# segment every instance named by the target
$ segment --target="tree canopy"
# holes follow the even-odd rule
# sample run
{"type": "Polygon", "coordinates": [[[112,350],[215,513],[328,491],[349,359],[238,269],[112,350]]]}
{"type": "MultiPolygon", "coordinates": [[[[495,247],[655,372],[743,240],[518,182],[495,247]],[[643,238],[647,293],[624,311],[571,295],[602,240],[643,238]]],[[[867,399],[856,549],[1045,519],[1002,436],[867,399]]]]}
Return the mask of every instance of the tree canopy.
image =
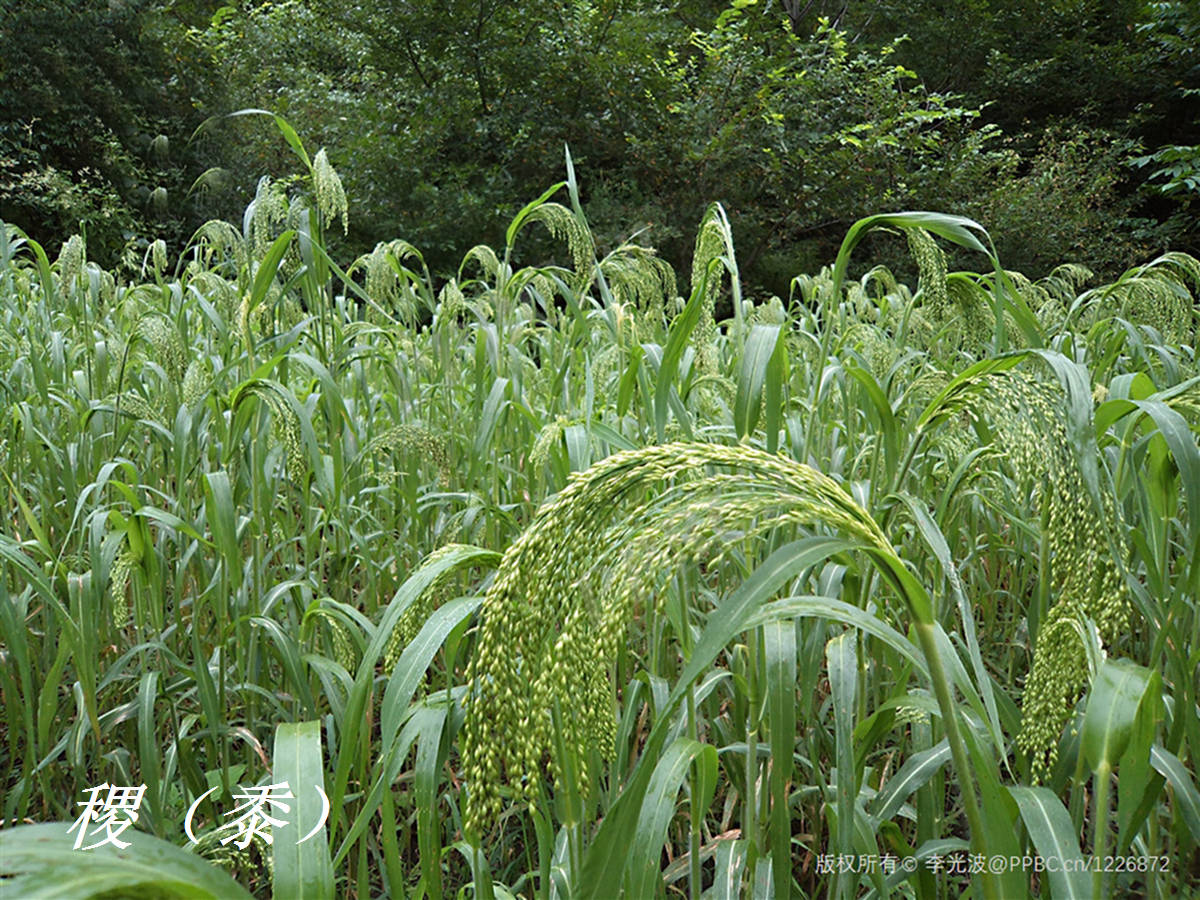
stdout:
{"type": "Polygon", "coordinates": [[[585,205],[597,235],[613,245],[644,226],[673,263],[687,263],[690,229],[711,199],[723,201],[738,233],[747,270],[769,291],[784,292],[791,273],[827,260],[848,223],[879,209],[934,208],[974,216],[996,227],[1007,263],[1035,272],[1067,258],[1109,272],[1166,245],[1196,249],[1196,221],[1200,15],[1188,2],[1036,2],[1020,0],[833,2],[589,0],[583,2],[456,0],[442,4],[301,0],[223,5],[212,2],[39,2],[14,5],[0,40],[0,216],[45,239],[84,229],[93,252],[112,260],[150,236],[178,244],[207,216],[237,216],[263,174],[288,174],[291,151],[257,120],[219,120],[190,138],[205,119],[247,107],[284,115],[311,144],[326,146],[355,200],[348,241],[356,251],[398,235],[421,247],[436,270],[448,271],[472,242],[494,237],[523,201],[550,183],[568,144],[584,175],[585,205]]]}

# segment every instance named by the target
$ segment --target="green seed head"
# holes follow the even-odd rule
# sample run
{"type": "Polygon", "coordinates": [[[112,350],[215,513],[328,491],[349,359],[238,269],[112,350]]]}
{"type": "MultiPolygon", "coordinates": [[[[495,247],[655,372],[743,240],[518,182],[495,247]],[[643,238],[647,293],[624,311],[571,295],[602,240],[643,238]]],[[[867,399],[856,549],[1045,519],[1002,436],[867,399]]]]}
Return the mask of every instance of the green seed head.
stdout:
{"type": "Polygon", "coordinates": [[[328,160],[326,151],[323,147],[313,158],[313,185],[318,209],[327,222],[331,222],[340,217],[344,234],[348,233],[348,222],[347,215],[348,207],[346,195],[340,178],[328,160]]]}
{"type": "Polygon", "coordinates": [[[1005,449],[1019,487],[1047,510],[1052,588],[1057,599],[1039,633],[1023,703],[1023,721],[1019,744],[1033,759],[1035,777],[1043,778],[1053,764],[1058,739],[1087,681],[1086,659],[1078,630],[1087,619],[1093,621],[1104,644],[1114,643],[1128,628],[1133,617],[1128,593],[1106,536],[1116,513],[1110,496],[1104,495],[1099,506],[1091,500],[1065,427],[1060,389],[1025,374],[1010,373],[997,383],[1002,387],[991,400],[991,416],[997,427],[998,441],[1005,449]]]}
{"type": "Polygon", "coordinates": [[[464,826],[477,835],[500,808],[499,787],[502,782],[529,790],[548,773],[558,779],[564,762],[555,755],[556,740],[562,740],[585,785],[594,781],[590,758],[611,759],[615,732],[612,692],[607,676],[626,626],[639,604],[653,603],[665,572],[681,561],[708,557],[716,564],[729,539],[741,544],[782,526],[821,524],[848,534],[883,552],[893,552],[877,526],[832,480],[806,466],[747,447],[675,443],[619,453],[572,477],[565,488],[543,505],[530,527],[511,545],[484,600],[479,643],[468,672],[470,686],[463,744],[464,774],[469,787],[464,826]],[[560,718],[558,739],[554,732],[554,709],[565,698],[571,698],[571,715],[560,718]]]}

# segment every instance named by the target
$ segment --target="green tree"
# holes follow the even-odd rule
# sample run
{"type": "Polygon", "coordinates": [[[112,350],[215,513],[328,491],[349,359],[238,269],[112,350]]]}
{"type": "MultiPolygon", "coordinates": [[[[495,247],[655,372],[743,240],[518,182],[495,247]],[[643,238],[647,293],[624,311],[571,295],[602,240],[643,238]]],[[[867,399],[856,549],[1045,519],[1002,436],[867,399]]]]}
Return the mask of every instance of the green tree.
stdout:
{"type": "Polygon", "coordinates": [[[882,44],[904,33],[911,38],[897,52],[902,63],[916,68],[929,87],[959,92],[983,109],[984,120],[1002,127],[1019,162],[979,207],[1018,254],[1008,261],[1034,269],[1069,256],[1114,274],[1145,254],[1169,245],[1195,249],[1195,220],[1188,213],[1178,166],[1200,140],[1200,56],[1200,7],[1183,0],[1078,0],[1047,3],[1034,0],[968,0],[952,4],[940,0],[884,1],[849,5],[847,28],[863,32],[867,41],[882,44]],[[1034,239],[1028,228],[1041,219],[1053,222],[1058,239],[1034,239]],[[1146,157],[1142,149],[1166,154],[1161,160],[1146,157]],[[1019,225],[1011,230],[999,226],[1015,218],[1019,225]],[[1150,175],[1153,191],[1140,189],[1150,175]],[[1170,185],[1165,197],[1156,187],[1170,185]],[[1093,249],[1079,249],[1082,239],[1093,249]]]}
{"type": "MultiPolygon", "coordinates": [[[[721,199],[731,211],[751,279],[761,273],[781,293],[800,265],[795,246],[808,246],[819,263],[833,252],[845,224],[880,207],[957,204],[1001,159],[987,150],[995,135],[973,127],[978,113],[952,96],[926,91],[911,71],[895,63],[896,47],[855,46],[831,25],[801,37],[786,12],[754,10],[754,3],[657,3],[635,0],[572,3],[451,2],[438,7],[401,3],[366,6],[331,0],[310,4],[294,0],[219,13],[205,35],[226,76],[229,108],[262,107],[284,114],[314,143],[327,145],[362,213],[352,217],[351,240],[362,248],[397,234],[421,247],[436,270],[449,271],[474,241],[495,240],[521,200],[541,191],[568,144],[582,170],[588,214],[602,244],[611,245],[645,225],[653,225],[652,239],[674,263],[687,266],[691,232],[710,200],[721,199]]],[[[286,172],[287,149],[268,131],[251,135],[238,121],[229,153],[242,161],[247,193],[260,171],[286,172]]],[[[532,236],[521,248],[533,258],[548,251],[532,236]]]]}
{"type": "MultiPolygon", "coordinates": [[[[360,248],[400,234],[420,247],[434,267],[448,272],[473,242],[495,240],[524,199],[543,190],[548,176],[560,170],[566,143],[589,174],[619,169],[626,152],[626,134],[645,128],[643,96],[664,79],[654,60],[672,45],[686,44],[692,22],[711,22],[713,3],[668,8],[647,2],[555,3],[482,2],[353,4],[336,0],[292,1],[221,10],[203,36],[212,59],[222,68],[226,111],[259,106],[285,115],[311,143],[328,146],[361,213],[352,219],[351,240],[360,248]]],[[[252,122],[229,123],[223,166],[242,173],[243,200],[260,173],[282,176],[291,169],[286,146],[252,122]]]]}
{"type": "Polygon", "coordinates": [[[22,3],[6,3],[0,37],[0,218],[18,225],[37,238],[55,245],[72,232],[84,230],[92,256],[110,264],[137,234],[179,238],[186,229],[187,211],[182,202],[194,170],[186,139],[200,119],[192,98],[208,84],[200,58],[179,37],[185,24],[203,12],[204,3],[157,4],[134,2],[38,0],[22,3]]]}

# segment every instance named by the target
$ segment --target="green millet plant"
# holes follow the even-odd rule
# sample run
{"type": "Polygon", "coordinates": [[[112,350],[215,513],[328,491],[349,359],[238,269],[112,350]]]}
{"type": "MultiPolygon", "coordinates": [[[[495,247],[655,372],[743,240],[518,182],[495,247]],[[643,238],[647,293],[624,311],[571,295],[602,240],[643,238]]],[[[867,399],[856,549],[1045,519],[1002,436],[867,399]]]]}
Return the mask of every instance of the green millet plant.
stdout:
{"type": "Polygon", "coordinates": [[[562,762],[554,752],[553,709],[559,698],[572,697],[573,714],[561,720],[560,737],[581,768],[576,774],[582,795],[593,780],[589,760],[611,757],[614,720],[608,671],[636,603],[656,593],[658,575],[683,560],[710,553],[718,564],[724,547],[785,526],[819,523],[891,553],[890,546],[873,520],[831,479],[809,467],[744,446],[677,443],[618,453],[572,478],[566,487],[540,509],[532,525],[512,544],[484,601],[480,643],[467,675],[472,688],[463,738],[464,773],[469,789],[463,828],[476,835],[500,812],[500,786],[507,783],[533,800],[547,759],[557,780],[562,762]]]}
{"type": "Polygon", "coordinates": [[[554,237],[566,240],[571,254],[574,270],[571,287],[576,293],[582,293],[592,276],[595,263],[595,246],[590,232],[585,225],[571,210],[555,202],[546,202],[531,211],[524,222],[542,222],[554,237]]]}
{"type": "Polygon", "coordinates": [[[1174,345],[1191,343],[1195,332],[1195,321],[1190,288],[1200,287],[1200,260],[1185,253],[1169,252],[1150,262],[1127,271],[1113,283],[1099,287],[1080,295],[1074,306],[1084,310],[1083,323],[1089,325],[1113,315],[1154,329],[1162,339],[1174,345]]]}
{"type": "Polygon", "coordinates": [[[696,349],[696,366],[701,375],[715,372],[718,366],[717,343],[717,328],[715,318],[715,305],[722,285],[721,266],[716,262],[728,253],[731,242],[728,223],[720,206],[714,203],[706,212],[699,227],[693,256],[691,279],[693,291],[703,282],[704,286],[703,304],[699,320],[692,335],[693,344],[696,349]]]}
{"type": "MultiPolygon", "coordinates": [[[[384,651],[384,668],[390,670],[396,663],[404,649],[417,635],[429,617],[436,609],[455,596],[459,591],[454,571],[450,570],[435,580],[413,602],[400,617],[389,638],[384,651]]],[[[448,545],[443,552],[456,545],[448,545]]]]}
{"type": "Polygon", "coordinates": [[[286,389],[275,383],[259,379],[248,382],[241,387],[234,404],[239,404],[247,396],[256,396],[268,407],[272,417],[272,431],[276,444],[283,446],[288,476],[298,484],[302,482],[307,466],[303,450],[300,423],[296,414],[285,398],[286,389]]]}
{"type": "MultiPolygon", "coordinates": [[[[445,439],[434,434],[426,427],[413,423],[405,423],[388,429],[370,440],[363,448],[360,455],[361,460],[369,460],[385,452],[402,453],[413,453],[433,464],[443,485],[449,485],[451,478],[451,472],[447,444],[445,439]]],[[[389,469],[382,473],[384,479],[389,479],[397,474],[396,470],[389,469]]]]}
{"type": "Polygon", "coordinates": [[[182,381],[187,361],[183,343],[177,328],[165,316],[152,314],[143,317],[138,321],[136,333],[150,345],[154,352],[156,359],[173,383],[178,386],[182,381]]]}
{"type": "Polygon", "coordinates": [[[919,288],[924,294],[924,305],[930,317],[936,322],[944,321],[948,313],[949,300],[947,288],[947,265],[945,255],[932,236],[924,228],[912,227],[904,229],[910,252],[918,266],[920,279],[919,288]]]}
{"type": "Polygon", "coordinates": [[[110,599],[110,613],[112,625],[117,628],[123,627],[128,620],[130,611],[127,593],[130,575],[138,560],[127,544],[123,544],[110,569],[108,591],[110,599]]]}
{"type": "Polygon", "coordinates": [[[312,174],[313,186],[318,209],[327,222],[332,222],[337,218],[341,219],[344,234],[348,232],[348,205],[346,195],[340,178],[327,158],[326,150],[322,148],[313,158],[312,174]]]}
{"type": "Polygon", "coordinates": [[[81,276],[86,260],[86,249],[84,241],[80,235],[76,234],[71,236],[61,247],[57,261],[59,276],[59,283],[64,291],[70,291],[81,276]]]}
{"type": "Polygon", "coordinates": [[[365,270],[364,290],[372,302],[410,326],[417,322],[416,299],[404,266],[404,261],[410,257],[423,262],[420,253],[408,241],[396,240],[378,243],[372,252],[361,257],[350,267],[347,274],[352,274],[358,269],[365,270]]]}
{"type": "Polygon", "coordinates": [[[1023,373],[1008,373],[990,402],[999,437],[1018,481],[1046,511],[1054,601],[1037,637],[1033,668],[1026,685],[1023,706],[1023,723],[1017,746],[1030,755],[1034,778],[1044,779],[1056,759],[1058,738],[1088,678],[1084,647],[1072,622],[1082,617],[1093,621],[1105,646],[1113,643],[1131,624],[1131,606],[1127,590],[1105,537],[1115,510],[1107,494],[1099,511],[1089,496],[1062,419],[1062,402],[1057,388],[1023,373]]]}

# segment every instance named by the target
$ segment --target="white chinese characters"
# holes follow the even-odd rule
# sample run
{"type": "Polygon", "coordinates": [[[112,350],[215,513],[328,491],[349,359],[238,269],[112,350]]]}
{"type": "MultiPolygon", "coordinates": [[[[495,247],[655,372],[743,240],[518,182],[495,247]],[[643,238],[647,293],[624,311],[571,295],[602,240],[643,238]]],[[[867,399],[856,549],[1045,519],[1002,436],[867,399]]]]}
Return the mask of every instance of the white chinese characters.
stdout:
{"type": "Polygon", "coordinates": [[[121,849],[128,848],[129,842],[120,840],[120,835],[137,821],[139,808],[146,790],[145,783],[136,787],[118,786],[105,783],[84,792],[90,795],[87,799],[76,804],[85,808],[68,832],[78,830],[74,845],[75,849],[90,850],[110,843],[121,849]],[[84,840],[97,836],[103,831],[101,839],[84,847],[84,840]]]}
{"type": "MultiPolygon", "coordinates": [[[[272,844],[274,839],[270,829],[281,828],[287,824],[286,819],[276,817],[290,813],[291,807],[288,801],[296,799],[286,781],[276,784],[252,787],[233,794],[233,799],[241,802],[230,814],[237,817],[218,827],[215,832],[230,831],[220,842],[223,846],[233,842],[240,849],[245,849],[257,835],[268,844],[272,844]]],[[[197,798],[188,809],[184,825],[189,840],[193,843],[199,843],[192,826],[194,815],[200,803],[218,789],[214,787],[197,798]]],[[[325,823],[329,810],[328,798],[321,786],[313,785],[322,800],[321,813],[316,824],[298,843],[303,843],[315,835],[325,823]]]]}
{"type": "MultiPolygon", "coordinates": [[[[86,799],[76,804],[84,809],[67,833],[78,831],[73,847],[78,850],[89,850],[110,844],[122,850],[131,844],[121,839],[121,834],[138,821],[138,811],[146,790],[145,784],[134,787],[105,784],[85,790],[86,799]]],[[[273,830],[285,827],[288,823],[286,817],[293,809],[289,802],[297,799],[285,781],[280,783],[242,788],[231,796],[239,803],[226,817],[231,819],[213,830],[217,834],[228,832],[219,840],[222,845],[233,843],[238,849],[246,849],[255,838],[260,838],[268,845],[274,842],[273,830]]],[[[200,840],[193,830],[193,819],[200,804],[220,788],[214,787],[198,797],[188,809],[184,823],[185,832],[192,844],[200,840]]],[[[327,821],[329,810],[328,797],[320,785],[314,785],[321,800],[321,811],[317,822],[298,843],[303,843],[317,834],[327,821]]]]}

